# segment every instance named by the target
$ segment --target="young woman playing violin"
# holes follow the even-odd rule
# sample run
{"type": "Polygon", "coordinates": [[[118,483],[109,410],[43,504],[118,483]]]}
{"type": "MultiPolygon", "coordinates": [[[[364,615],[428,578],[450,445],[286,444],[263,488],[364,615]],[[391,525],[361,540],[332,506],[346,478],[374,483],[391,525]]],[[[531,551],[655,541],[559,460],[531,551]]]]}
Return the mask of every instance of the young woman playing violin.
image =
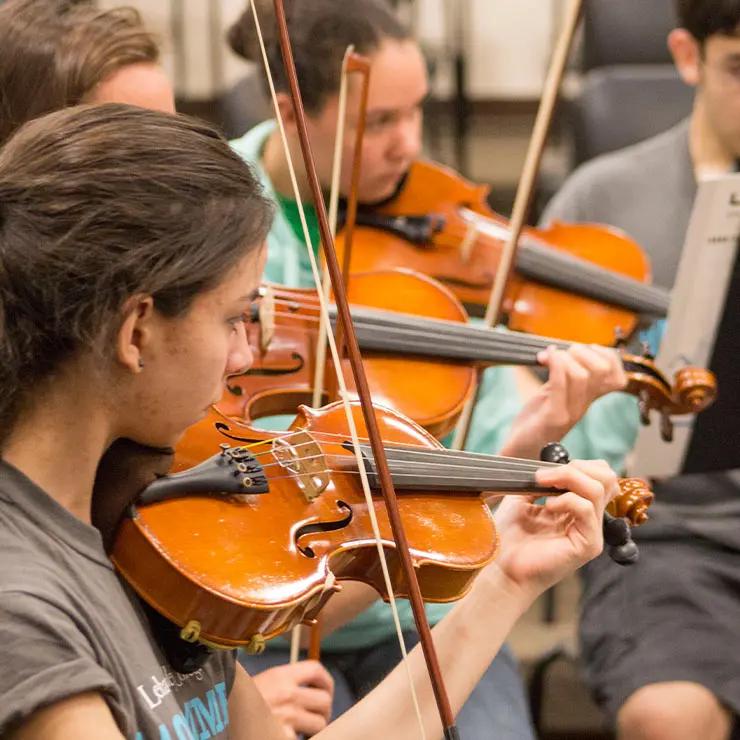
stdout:
{"type": "MultiPolygon", "coordinates": [[[[90,521],[92,493],[101,456],[118,437],[156,448],[174,446],[187,427],[202,419],[221,393],[224,376],[251,363],[244,322],[265,265],[264,240],[273,214],[250,170],[210,127],[192,120],[117,103],[70,108],[22,126],[0,151],[0,347],[2,455],[0,466],[0,654],[0,735],[18,740],[193,737],[284,738],[283,731],[231,652],[216,652],[199,672],[183,677],[169,670],[136,598],[117,576],[90,521]]],[[[602,462],[578,462],[538,472],[538,482],[572,491],[538,506],[513,496],[495,514],[501,530],[501,555],[478,576],[472,591],[434,631],[454,710],[459,708],[500,647],[511,625],[542,591],[598,553],[602,547],[601,522],[604,506],[617,492],[614,473],[602,462]]],[[[396,669],[375,691],[316,737],[409,738],[415,727],[405,672],[396,669]]],[[[410,657],[429,737],[437,737],[438,721],[418,649],[410,657]]]]}
{"type": "MultiPolygon", "coordinates": [[[[412,162],[421,154],[422,105],[428,93],[427,69],[419,47],[385,3],[370,0],[312,3],[291,2],[291,38],[308,117],[309,134],[320,180],[328,192],[331,176],[342,59],[348,45],[371,60],[367,129],[364,137],[358,193],[361,202],[374,203],[392,196],[412,162]]],[[[568,351],[549,351],[540,360],[550,371],[550,381],[543,386],[526,370],[498,367],[486,370],[467,445],[470,451],[536,456],[543,442],[561,438],[578,422],[596,398],[625,386],[614,352],[580,346],[568,351]]],[[[335,677],[335,713],[341,712],[369,690],[400,660],[389,607],[378,600],[373,590],[358,583],[327,606],[322,625],[324,661],[335,677]]],[[[292,286],[314,285],[283,144],[275,121],[265,121],[231,144],[254,167],[266,192],[279,207],[268,237],[267,280],[292,286]]],[[[467,737],[532,738],[521,680],[512,653],[505,647],[457,718],[467,737]]],[[[605,457],[618,470],[636,437],[638,422],[634,401],[617,393],[602,399],[564,441],[584,457],[605,457]]],[[[301,161],[295,118],[277,43],[269,34],[275,25],[270,12],[271,2],[259,3],[270,61],[293,161],[301,161]]],[[[348,193],[360,90],[355,79],[348,80],[348,117],[340,192],[348,193]]],[[[238,55],[262,63],[251,9],[229,31],[229,42],[238,55]]],[[[278,640],[262,655],[243,658],[251,672],[288,661],[287,643],[278,640]]],[[[318,228],[305,173],[299,168],[298,179],[314,247],[318,245],[318,228]]],[[[401,603],[401,616],[409,645],[417,640],[409,606],[401,603]]],[[[449,607],[444,605],[428,605],[429,620],[438,621],[449,607]]]]}

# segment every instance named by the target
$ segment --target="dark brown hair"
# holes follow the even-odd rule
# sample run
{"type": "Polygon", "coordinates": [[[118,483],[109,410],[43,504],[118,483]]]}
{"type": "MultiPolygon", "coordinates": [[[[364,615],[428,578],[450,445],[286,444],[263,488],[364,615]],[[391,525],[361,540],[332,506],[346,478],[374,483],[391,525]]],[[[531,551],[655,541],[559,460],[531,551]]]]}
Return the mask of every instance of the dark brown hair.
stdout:
{"type": "Polygon", "coordinates": [[[87,351],[99,354],[102,363],[111,357],[112,340],[120,327],[126,302],[134,295],[151,295],[157,310],[170,317],[183,314],[197,295],[214,288],[249,251],[262,244],[271,225],[272,207],[250,169],[212,126],[197,120],[119,104],[70,107],[27,123],[0,150],[0,409],[0,442],[28,403],[29,395],[62,365],[87,351]]]}
{"type": "MultiPolygon", "coordinates": [[[[376,50],[384,39],[404,40],[411,37],[385,0],[291,0],[285,4],[291,43],[295,59],[297,75],[305,108],[309,113],[318,113],[328,97],[338,92],[341,79],[341,64],[348,46],[353,44],[358,54],[368,54],[376,50]]],[[[256,5],[277,92],[285,92],[289,90],[277,37],[277,29],[272,0],[254,0],[256,5]]],[[[262,67],[262,58],[251,8],[247,8],[240,18],[228,31],[228,42],[235,53],[245,59],[255,61],[262,67]]]]}
{"type": "Polygon", "coordinates": [[[680,26],[690,32],[700,43],[704,43],[709,37],[717,34],[728,36],[737,34],[740,27],[740,0],[677,0],[677,12],[680,26]]]}
{"type": "Polygon", "coordinates": [[[27,121],[51,111],[84,102],[98,84],[122,67],[137,63],[156,63],[159,58],[159,48],[153,36],[145,30],[139,14],[133,8],[119,8],[107,11],[96,9],[92,4],[67,0],[7,0],[0,7],[0,145],[8,138],[14,130],[27,121]]]}

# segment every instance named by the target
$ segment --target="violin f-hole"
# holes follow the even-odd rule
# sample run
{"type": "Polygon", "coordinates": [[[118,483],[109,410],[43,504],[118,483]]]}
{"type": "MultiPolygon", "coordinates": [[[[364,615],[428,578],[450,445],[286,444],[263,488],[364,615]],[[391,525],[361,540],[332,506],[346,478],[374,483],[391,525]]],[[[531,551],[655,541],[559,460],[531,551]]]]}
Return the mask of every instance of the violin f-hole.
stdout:
{"type": "Polygon", "coordinates": [[[306,363],[304,358],[297,352],[291,352],[290,358],[295,364],[278,367],[254,367],[242,372],[228,377],[226,383],[226,390],[236,396],[240,397],[244,395],[243,389],[239,386],[229,382],[240,378],[261,377],[276,377],[290,375],[299,373],[304,367],[306,363]]]}
{"type": "Polygon", "coordinates": [[[300,527],[295,531],[294,539],[296,546],[301,553],[309,558],[316,558],[315,551],[309,546],[302,547],[299,543],[300,539],[306,535],[327,532],[336,531],[347,527],[353,518],[353,513],[351,507],[346,503],[338,499],[335,503],[340,510],[346,512],[346,516],[339,520],[331,522],[317,522],[300,527]]]}

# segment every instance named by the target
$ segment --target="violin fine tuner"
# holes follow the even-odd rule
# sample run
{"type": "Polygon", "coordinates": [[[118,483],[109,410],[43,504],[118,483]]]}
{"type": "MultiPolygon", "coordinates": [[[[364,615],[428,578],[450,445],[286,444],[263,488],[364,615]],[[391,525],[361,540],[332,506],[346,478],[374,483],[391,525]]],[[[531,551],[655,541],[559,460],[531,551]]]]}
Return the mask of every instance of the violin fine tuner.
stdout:
{"type": "MultiPolygon", "coordinates": [[[[630,565],[636,562],[639,556],[639,551],[636,544],[632,539],[630,526],[624,518],[613,516],[605,511],[603,515],[603,522],[602,526],[604,539],[610,558],[619,565],[630,565]]],[[[542,448],[540,459],[544,462],[564,464],[569,463],[569,455],[564,446],[558,443],[549,443],[542,448]]]]}

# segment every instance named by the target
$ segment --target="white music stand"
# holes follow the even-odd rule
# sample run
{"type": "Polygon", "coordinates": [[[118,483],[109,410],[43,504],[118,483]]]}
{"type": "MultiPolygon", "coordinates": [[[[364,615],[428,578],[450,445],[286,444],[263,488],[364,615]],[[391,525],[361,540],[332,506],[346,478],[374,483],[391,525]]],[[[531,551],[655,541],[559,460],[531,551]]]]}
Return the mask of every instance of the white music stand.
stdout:
{"type": "MultiPolygon", "coordinates": [[[[735,261],[740,230],[740,172],[701,182],[695,200],[680,263],[672,293],[666,331],[657,358],[658,366],[671,380],[675,371],[689,364],[708,369],[715,343],[717,329],[721,319],[732,269],[735,261]]],[[[628,475],[645,478],[661,478],[680,474],[689,445],[694,424],[694,417],[675,417],[674,422],[674,440],[668,444],[662,440],[658,420],[641,429],[634,449],[627,461],[628,475]]]]}

